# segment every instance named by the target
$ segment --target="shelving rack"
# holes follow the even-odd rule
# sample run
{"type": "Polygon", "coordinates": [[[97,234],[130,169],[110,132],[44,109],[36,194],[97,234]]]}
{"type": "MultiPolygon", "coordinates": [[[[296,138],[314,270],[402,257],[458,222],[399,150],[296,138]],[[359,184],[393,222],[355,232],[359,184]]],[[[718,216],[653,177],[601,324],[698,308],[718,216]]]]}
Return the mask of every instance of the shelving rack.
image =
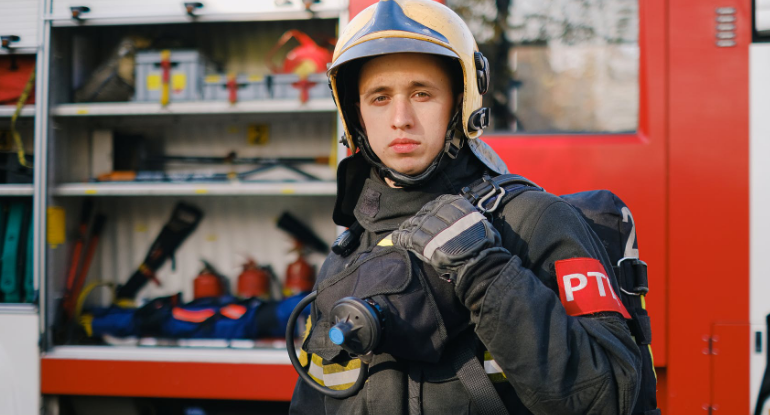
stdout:
{"type": "MultiPolygon", "coordinates": [[[[148,298],[181,290],[188,300],[200,256],[223,258],[220,269],[229,273],[243,251],[264,253],[258,260],[271,263],[280,273],[288,260],[272,261],[273,257],[284,257],[289,247],[271,220],[283,211],[291,210],[331,243],[338,230],[329,220],[336,190],[332,166],[313,166],[322,180],[312,181],[267,178],[248,182],[133,183],[91,182],[88,167],[90,133],[95,129],[108,129],[143,136],[153,145],[161,141],[169,152],[191,147],[199,155],[210,155],[218,148],[223,154],[240,138],[248,124],[271,123],[269,145],[259,149],[258,157],[331,155],[332,163],[347,153],[337,141],[338,122],[332,99],[250,101],[238,102],[173,102],[164,107],[155,102],[72,103],[71,42],[75,36],[115,40],[127,29],[150,36],[169,28],[199,43],[204,50],[229,58],[228,65],[239,71],[249,70],[271,43],[288,27],[328,29],[344,26],[348,16],[348,0],[317,0],[307,12],[301,0],[240,2],[209,0],[189,15],[180,2],[168,0],[91,0],[90,11],[73,20],[69,7],[81,5],[76,0],[43,0],[42,49],[38,62],[38,107],[24,109],[27,115],[37,111],[36,184],[27,191],[35,197],[35,226],[50,231],[47,209],[58,206],[65,210],[67,235],[75,228],[81,202],[90,197],[97,209],[108,214],[108,222],[88,279],[109,278],[120,283],[138,264],[176,202],[182,199],[204,208],[206,219],[177,254],[175,271],[168,264],[158,272],[164,275],[164,287],[147,287],[142,295],[148,298]],[[249,9],[232,10],[229,5],[236,4],[249,9]],[[231,58],[241,52],[244,59],[231,58]]],[[[52,246],[39,231],[34,261],[40,276],[40,325],[42,334],[41,391],[43,395],[84,395],[269,400],[289,400],[297,377],[280,342],[256,348],[225,348],[56,345],[52,336],[56,304],[63,290],[62,274],[68,262],[69,245],[52,246]]],[[[249,149],[240,148],[238,156],[252,156],[249,149]]],[[[106,41],[95,45],[104,56],[106,41]]],[[[102,292],[94,297],[97,303],[106,299],[102,292]]],[[[320,263],[318,255],[310,260],[320,263]]]]}
{"type": "MultiPolygon", "coordinates": [[[[296,195],[300,196],[336,196],[336,184],[332,182],[311,183],[291,182],[282,183],[278,182],[254,183],[234,182],[232,183],[104,183],[80,184],[64,184],[56,186],[53,190],[53,194],[57,196],[207,196],[241,196],[245,195],[276,196],[296,195]]],[[[0,194],[3,194],[4,189],[0,187],[0,194]]]]}
{"type": "MultiPolygon", "coordinates": [[[[36,111],[35,105],[26,105],[22,107],[17,124],[22,124],[20,127],[23,133],[23,140],[28,142],[27,152],[33,149],[33,143],[29,141],[34,135],[34,119],[36,111]],[[29,118],[33,118],[32,122],[29,118]]],[[[0,197],[19,196],[32,196],[34,192],[34,188],[33,184],[0,184],[0,197]]],[[[0,125],[10,123],[10,119],[16,111],[16,107],[11,105],[2,105],[0,108],[0,125]]]]}
{"type": "Polygon", "coordinates": [[[301,114],[315,112],[335,112],[336,108],[332,100],[312,100],[303,104],[295,100],[268,100],[263,101],[249,101],[232,104],[228,102],[181,102],[171,103],[165,107],[157,103],[106,103],[84,104],[60,104],[53,109],[52,114],[59,117],[125,116],[152,115],[162,116],[208,114],[256,114],[289,113],[301,114]]]}
{"type": "MultiPolygon", "coordinates": [[[[36,413],[40,407],[40,354],[38,346],[41,330],[39,314],[41,310],[36,303],[2,303],[0,310],[0,370],[12,384],[4,383],[0,400],[3,413],[9,404],[21,413],[36,413]]],[[[43,0],[1,0],[0,5],[0,36],[13,38],[6,47],[0,47],[0,56],[11,59],[10,55],[34,56],[36,69],[39,74],[43,63],[43,26],[40,19],[43,0]]],[[[39,170],[42,166],[36,162],[33,167],[33,184],[0,184],[0,201],[13,200],[32,201],[33,210],[31,216],[33,227],[33,284],[35,292],[40,290],[39,254],[40,236],[40,207],[36,202],[40,200],[41,191],[39,170]]],[[[34,96],[35,105],[24,105],[16,122],[16,129],[20,134],[27,154],[39,155],[43,107],[39,104],[44,93],[38,80],[34,96]]],[[[17,105],[1,105],[0,110],[0,129],[8,129],[17,105]]]]}
{"type": "MultiPolygon", "coordinates": [[[[15,113],[16,107],[9,105],[0,106],[0,117],[5,118],[9,118],[15,113]]],[[[35,114],[35,105],[25,105],[22,109],[21,114],[20,112],[20,117],[33,117],[35,114]]]]}
{"type": "Polygon", "coordinates": [[[7,184],[3,185],[0,185],[0,197],[17,196],[32,196],[34,192],[34,186],[31,184],[7,184]]]}
{"type": "MultiPolygon", "coordinates": [[[[5,47],[0,48],[0,57],[12,58],[13,56],[36,57],[38,66],[41,54],[39,43],[41,26],[37,24],[40,6],[37,1],[6,0],[0,3],[0,37],[12,36],[14,39],[5,47]]],[[[29,154],[34,154],[34,146],[36,141],[38,114],[42,108],[32,104],[27,104],[22,107],[16,122],[16,130],[20,133],[25,152],[29,154]]],[[[0,184],[0,199],[5,201],[9,198],[22,198],[27,201],[36,192],[34,183],[16,184],[0,184]]],[[[0,315],[21,314],[37,314],[37,309],[35,305],[21,303],[17,304],[0,303],[0,315]]],[[[10,126],[11,120],[17,109],[16,105],[0,105],[0,130],[6,130],[10,126]]],[[[36,290],[38,286],[37,273],[34,273],[36,290]]],[[[40,99],[38,93],[31,98],[40,99]]]]}

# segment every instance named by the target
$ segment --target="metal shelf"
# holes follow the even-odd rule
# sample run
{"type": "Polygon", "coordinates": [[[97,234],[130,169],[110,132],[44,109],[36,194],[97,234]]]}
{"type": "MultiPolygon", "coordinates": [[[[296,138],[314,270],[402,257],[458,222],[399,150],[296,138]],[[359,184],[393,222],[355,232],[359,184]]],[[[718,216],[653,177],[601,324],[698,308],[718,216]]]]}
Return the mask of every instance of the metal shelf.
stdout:
{"type": "MultiPolygon", "coordinates": [[[[13,105],[2,105],[0,108],[0,117],[8,117],[8,118],[12,117],[17,107],[13,105]]],[[[23,117],[30,117],[35,115],[35,105],[25,105],[22,109],[20,116],[23,117]]]]}
{"type": "MultiPolygon", "coordinates": [[[[255,348],[251,349],[231,348],[177,347],[138,346],[58,346],[43,355],[48,359],[73,359],[107,361],[136,361],[230,363],[271,364],[291,365],[287,352],[286,347],[272,348],[255,348]]],[[[286,344],[281,340],[281,344],[286,344]]]]}
{"type": "Polygon", "coordinates": [[[19,303],[9,303],[5,304],[0,304],[0,314],[37,314],[38,310],[37,306],[33,304],[19,303]]]}
{"type": "Polygon", "coordinates": [[[207,196],[272,195],[332,196],[336,195],[336,182],[272,182],[250,183],[239,182],[227,183],[130,183],[126,182],[114,183],[76,183],[59,185],[54,190],[54,195],[59,196],[207,196]]]}
{"type": "Polygon", "coordinates": [[[286,349],[258,349],[250,350],[228,349],[194,349],[154,347],[60,346],[41,356],[41,390],[42,394],[87,395],[215,399],[278,400],[289,401],[298,376],[290,363],[286,349]]]}
{"type": "Polygon", "coordinates": [[[5,196],[29,196],[33,195],[34,191],[32,184],[0,184],[0,197],[5,196]]]}
{"type": "Polygon", "coordinates": [[[51,20],[53,27],[92,26],[131,25],[160,24],[200,23],[217,22],[278,21],[302,20],[317,19],[338,19],[341,12],[337,10],[323,10],[315,12],[310,12],[302,10],[286,11],[251,13],[233,13],[189,16],[183,13],[171,15],[145,15],[141,16],[107,15],[91,18],[85,15],[79,21],[68,17],[47,15],[44,20],[51,20]]]}
{"type": "Polygon", "coordinates": [[[52,112],[54,116],[65,117],[104,116],[170,115],[230,114],[263,113],[297,113],[320,112],[333,112],[337,110],[332,99],[317,99],[302,103],[298,100],[279,100],[247,101],[230,104],[229,102],[209,101],[181,102],[171,103],[164,107],[158,103],[150,102],[91,103],[57,105],[52,112]]]}
{"type": "Polygon", "coordinates": [[[15,47],[10,50],[4,48],[0,48],[0,56],[5,55],[12,55],[10,54],[19,55],[35,55],[38,51],[38,47],[29,46],[27,47],[15,47]]]}

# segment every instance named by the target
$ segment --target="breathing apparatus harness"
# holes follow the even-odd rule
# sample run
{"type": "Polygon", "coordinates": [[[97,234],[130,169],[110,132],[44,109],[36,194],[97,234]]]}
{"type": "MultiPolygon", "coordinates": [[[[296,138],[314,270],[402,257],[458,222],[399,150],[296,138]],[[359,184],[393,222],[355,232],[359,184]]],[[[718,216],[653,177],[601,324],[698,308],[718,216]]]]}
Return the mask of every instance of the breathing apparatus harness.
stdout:
{"type": "MultiPolygon", "coordinates": [[[[353,357],[361,360],[361,367],[358,377],[352,386],[343,390],[335,390],[321,385],[310,377],[308,369],[302,366],[296,353],[295,340],[296,320],[305,308],[316,300],[318,292],[314,291],[297,304],[289,319],[286,332],[286,344],[291,362],[300,377],[312,388],[332,398],[343,399],[354,395],[364,386],[368,373],[368,366],[376,349],[387,335],[385,329],[388,316],[386,311],[372,298],[343,297],[332,306],[329,320],[335,323],[328,331],[328,336],[332,343],[339,346],[353,357]]],[[[493,178],[487,176],[477,184],[462,189],[461,195],[476,206],[481,214],[489,215],[521,191],[540,188],[529,180],[513,175],[506,175],[493,178]],[[517,190],[506,192],[506,188],[511,189],[512,185],[517,190]]],[[[331,249],[338,255],[347,256],[357,248],[363,228],[356,222],[339,236],[331,249]]],[[[472,372],[461,376],[475,383],[483,381],[472,372]]],[[[476,359],[471,353],[465,349],[466,359],[476,359]]],[[[467,370],[468,365],[464,361],[460,370],[467,370]]]]}

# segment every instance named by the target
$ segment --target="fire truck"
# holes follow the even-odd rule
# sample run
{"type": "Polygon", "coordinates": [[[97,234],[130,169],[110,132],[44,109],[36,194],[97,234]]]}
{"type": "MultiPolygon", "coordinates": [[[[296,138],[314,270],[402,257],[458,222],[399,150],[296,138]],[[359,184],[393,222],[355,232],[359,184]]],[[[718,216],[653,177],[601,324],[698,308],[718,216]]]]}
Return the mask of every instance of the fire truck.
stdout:
{"type": "MultiPolygon", "coordinates": [[[[645,0],[632,3],[635,62],[631,124],[615,128],[527,128],[534,123],[526,117],[526,81],[511,80],[506,97],[513,118],[483,136],[514,172],[525,176],[557,195],[592,189],[612,189],[632,210],[641,258],[648,264],[650,290],[646,300],[653,327],[652,347],[657,375],[659,405],[664,414],[769,414],[770,406],[757,401],[767,364],[770,306],[770,217],[766,212],[770,198],[770,0],[645,0]]],[[[298,116],[320,134],[321,149],[336,132],[334,104],[320,99],[297,105],[283,100],[267,107],[240,102],[228,106],[198,102],[172,103],[165,110],[156,104],[93,104],[72,102],[73,81],[87,65],[77,60],[100,38],[119,39],[122,28],[130,27],[145,35],[158,35],[161,28],[191,35],[214,52],[239,31],[272,39],[238,43],[239,50],[268,49],[285,29],[303,24],[332,34],[375,0],[208,0],[187,3],[175,0],[0,0],[0,58],[23,55],[36,57],[35,104],[22,106],[17,127],[30,141],[28,151],[36,156],[32,185],[0,185],[0,196],[30,200],[35,299],[27,304],[0,304],[0,412],[10,414],[57,413],[60,400],[69,396],[148,397],[272,401],[289,401],[297,376],[282,348],[241,350],[129,346],[119,347],[57,344],[51,333],[72,243],[79,203],[90,198],[113,215],[116,225],[107,227],[91,274],[114,274],[115,282],[122,282],[135,264],[108,258],[126,249],[138,261],[148,241],[145,228],[159,228],[167,212],[155,206],[169,206],[180,197],[198,200],[218,223],[238,236],[239,221],[226,219],[262,209],[272,216],[277,208],[312,203],[315,207],[305,212],[313,223],[328,223],[335,190],[332,179],[295,187],[139,185],[118,186],[88,182],[80,164],[92,163],[94,131],[137,131],[131,120],[143,120],[159,129],[174,125],[177,137],[195,135],[197,117],[209,117],[233,134],[254,124],[248,114],[268,115],[295,129],[298,116]],[[121,242],[121,232],[141,235],[141,241],[121,242]],[[130,213],[129,209],[146,209],[142,215],[130,213]],[[207,196],[222,196],[226,203],[207,196]]],[[[239,244],[244,238],[228,240],[207,227],[191,254],[181,252],[177,263],[193,262],[212,246],[205,243],[239,244]]],[[[489,20],[495,13],[482,5],[513,2],[445,2],[451,7],[467,6],[465,11],[489,20]]],[[[149,287],[147,297],[190,288],[174,279],[169,265],[167,287],[149,287]]],[[[0,106],[0,130],[7,129],[16,105],[0,106]]],[[[320,236],[332,241],[340,229],[321,224],[320,236]]],[[[342,158],[347,150],[337,145],[331,152],[342,158]]],[[[198,140],[200,152],[211,148],[198,140]]],[[[292,130],[294,135],[308,134],[306,130],[292,130]]],[[[168,146],[184,144],[182,137],[168,146]]],[[[285,256],[278,249],[269,255],[285,256]]],[[[617,120],[613,111],[605,119],[617,120]]],[[[291,142],[288,151],[302,143],[291,142]]]]}

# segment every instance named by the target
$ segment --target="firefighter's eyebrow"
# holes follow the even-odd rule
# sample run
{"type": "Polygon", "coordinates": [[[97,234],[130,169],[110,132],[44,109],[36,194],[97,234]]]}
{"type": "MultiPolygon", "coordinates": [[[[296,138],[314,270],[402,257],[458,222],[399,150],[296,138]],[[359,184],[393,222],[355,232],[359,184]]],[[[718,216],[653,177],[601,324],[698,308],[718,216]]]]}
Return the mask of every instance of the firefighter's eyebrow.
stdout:
{"type": "Polygon", "coordinates": [[[391,88],[383,85],[384,86],[374,86],[365,91],[362,95],[363,96],[368,96],[384,92],[387,92],[391,90],[391,88]]]}
{"type": "Polygon", "coordinates": [[[428,80],[416,80],[410,82],[410,87],[419,87],[433,89],[437,89],[438,87],[432,82],[428,80]]]}

